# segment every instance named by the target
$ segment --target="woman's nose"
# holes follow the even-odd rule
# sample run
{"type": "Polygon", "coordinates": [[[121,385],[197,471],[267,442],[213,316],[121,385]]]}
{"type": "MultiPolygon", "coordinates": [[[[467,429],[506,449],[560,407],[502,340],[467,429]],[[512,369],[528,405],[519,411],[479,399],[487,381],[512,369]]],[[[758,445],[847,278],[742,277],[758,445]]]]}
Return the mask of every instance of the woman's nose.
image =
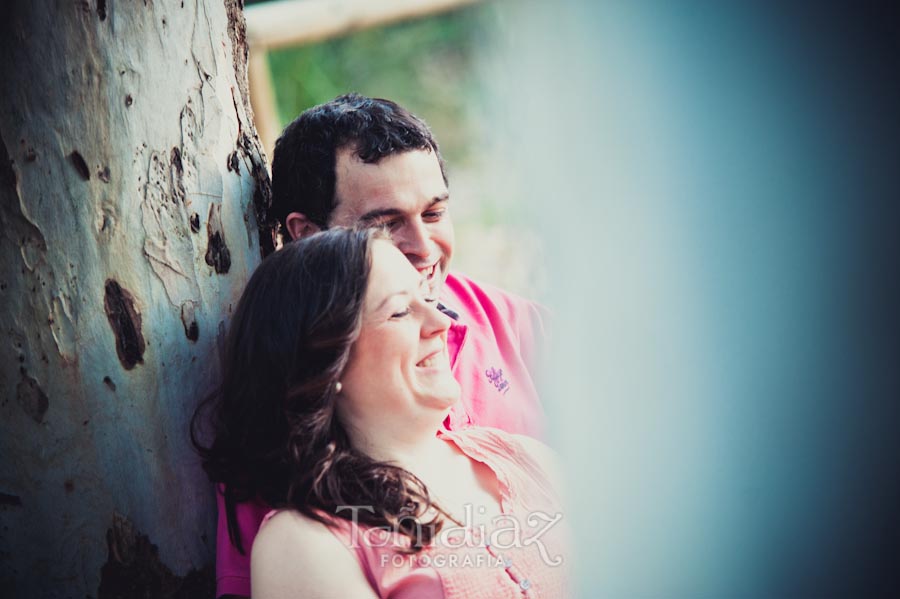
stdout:
{"type": "Polygon", "coordinates": [[[449,329],[451,322],[451,318],[438,309],[436,303],[427,304],[426,316],[423,322],[423,335],[428,336],[443,333],[449,329]]]}

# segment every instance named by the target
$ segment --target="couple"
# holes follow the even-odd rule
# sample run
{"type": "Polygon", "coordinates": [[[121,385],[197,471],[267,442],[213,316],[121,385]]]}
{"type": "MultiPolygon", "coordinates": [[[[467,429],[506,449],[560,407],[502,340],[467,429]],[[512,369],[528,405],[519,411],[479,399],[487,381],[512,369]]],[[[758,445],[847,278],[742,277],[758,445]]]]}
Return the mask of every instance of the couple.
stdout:
{"type": "Polygon", "coordinates": [[[217,595],[250,596],[256,597],[552,597],[564,595],[563,537],[550,453],[540,442],[543,414],[531,373],[544,335],[540,310],[531,303],[447,272],[454,245],[447,184],[437,143],[424,122],[392,102],[350,94],[304,112],[278,139],[273,164],[273,211],[292,242],[262,262],[247,285],[232,319],[219,391],[196,414],[210,419],[211,445],[199,444],[207,473],[218,486],[217,595]]]}

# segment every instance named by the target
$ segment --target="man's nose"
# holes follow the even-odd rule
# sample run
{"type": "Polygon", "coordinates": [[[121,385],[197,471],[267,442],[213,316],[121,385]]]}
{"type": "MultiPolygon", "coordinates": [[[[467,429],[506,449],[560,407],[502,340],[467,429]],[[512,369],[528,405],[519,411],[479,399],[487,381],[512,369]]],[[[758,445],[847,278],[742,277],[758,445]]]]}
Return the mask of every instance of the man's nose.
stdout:
{"type": "Polygon", "coordinates": [[[418,259],[422,259],[430,257],[431,253],[430,235],[428,229],[423,222],[417,220],[404,227],[402,232],[402,236],[398,244],[398,249],[414,262],[413,258],[418,259]]]}

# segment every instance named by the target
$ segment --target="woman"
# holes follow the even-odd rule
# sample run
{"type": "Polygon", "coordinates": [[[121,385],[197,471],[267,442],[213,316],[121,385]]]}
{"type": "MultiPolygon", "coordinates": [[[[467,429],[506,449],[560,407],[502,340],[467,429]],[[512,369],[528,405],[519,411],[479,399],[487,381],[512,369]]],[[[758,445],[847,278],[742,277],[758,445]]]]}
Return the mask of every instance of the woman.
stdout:
{"type": "Polygon", "coordinates": [[[492,429],[469,429],[449,434],[440,426],[460,391],[451,373],[445,342],[450,319],[436,308],[416,270],[380,232],[333,229],[290,244],[264,261],[251,278],[234,315],[226,349],[221,390],[209,400],[213,439],[209,448],[199,444],[208,476],[223,487],[231,535],[237,535],[234,502],[255,499],[277,508],[269,515],[252,544],[251,579],[253,597],[552,597],[565,595],[559,502],[549,479],[549,451],[538,442],[492,429]]]}

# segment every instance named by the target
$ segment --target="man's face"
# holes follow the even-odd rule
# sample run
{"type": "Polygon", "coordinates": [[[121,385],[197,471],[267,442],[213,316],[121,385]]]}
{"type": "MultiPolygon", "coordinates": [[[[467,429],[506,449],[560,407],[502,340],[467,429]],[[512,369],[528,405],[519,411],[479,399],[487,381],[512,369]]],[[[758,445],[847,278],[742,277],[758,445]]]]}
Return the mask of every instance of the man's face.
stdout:
{"type": "Polygon", "coordinates": [[[391,233],[393,243],[428,282],[431,294],[437,296],[447,275],[453,248],[453,229],[448,210],[449,195],[435,152],[416,150],[389,155],[376,163],[363,163],[351,147],[339,150],[336,157],[335,208],[330,217],[329,226],[385,226],[391,233]]]}

